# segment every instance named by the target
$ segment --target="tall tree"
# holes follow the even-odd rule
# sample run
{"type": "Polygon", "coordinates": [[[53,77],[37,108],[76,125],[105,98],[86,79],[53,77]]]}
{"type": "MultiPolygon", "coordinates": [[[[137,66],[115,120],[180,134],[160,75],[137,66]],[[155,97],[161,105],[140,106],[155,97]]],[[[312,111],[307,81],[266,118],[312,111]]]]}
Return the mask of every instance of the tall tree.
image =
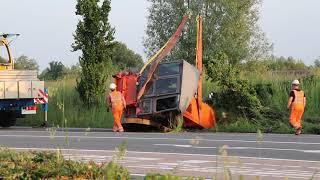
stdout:
{"type": "MultiPolygon", "coordinates": [[[[170,55],[168,59],[184,59],[190,62],[194,62],[195,57],[196,35],[196,24],[195,19],[198,14],[203,15],[203,30],[204,64],[208,67],[212,67],[219,59],[223,57],[227,64],[236,65],[243,61],[249,60],[250,57],[261,56],[268,52],[270,45],[266,40],[257,25],[258,16],[259,0],[206,0],[199,1],[191,0],[178,0],[174,1],[168,0],[148,0],[152,3],[149,9],[148,23],[144,45],[146,51],[149,57],[164,44],[172,34],[184,15],[189,14],[190,19],[184,30],[182,37],[170,55]]],[[[208,73],[213,77],[215,73],[208,73]]]]}
{"type": "Polygon", "coordinates": [[[113,64],[120,68],[122,70],[128,68],[137,68],[142,67],[143,63],[142,57],[140,55],[129,49],[127,47],[124,43],[118,42],[116,42],[114,48],[114,50],[112,56],[112,60],[113,64]]]}
{"type": "Polygon", "coordinates": [[[110,66],[112,66],[111,57],[113,48],[114,30],[109,23],[109,13],[111,9],[110,0],[103,0],[102,4],[100,0],[77,0],[76,11],[76,15],[81,16],[74,37],[75,41],[72,46],[74,52],[79,50],[83,53],[79,60],[82,71],[81,72],[80,80],[77,84],[77,90],[79,93],[81,98],[87,106],[97,104],[101,100],[105,93],[106,81],[108,77],[110,66]]]}
{"type": "Polygon", "coordinates": [[[19,57],[15,60],[15,69],[26,70],[39,70],[39,66],[36,60],[32,58],[30,58],[24,55],[23,55],[19,57]]]}

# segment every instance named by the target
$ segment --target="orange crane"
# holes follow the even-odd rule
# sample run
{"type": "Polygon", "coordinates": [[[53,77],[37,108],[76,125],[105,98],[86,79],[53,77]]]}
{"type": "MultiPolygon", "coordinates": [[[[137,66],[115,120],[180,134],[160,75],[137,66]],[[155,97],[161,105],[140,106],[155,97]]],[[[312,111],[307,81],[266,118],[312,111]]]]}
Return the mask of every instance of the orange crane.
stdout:
{"type": "Polygon", "coordinates": [[[117,85],[117,90],[123,93],[127,102],[126,115],[123,121],[124,128],[134,125],[149,125],[159,127],[170,127],[172,120],[176,122],[176,117],[183,117],[183,126],[190,128],[203,128],[207,129],[215,126],[215,114],[213,108],[203,102],[202,97],[202,83],[203,77],[202,66],[202,54],[203,50],[202,43],[202,16],[197,16],[197,36],[196,59],[196,67],[183,60],[170,62],[160,63],[173,48],[181,36],[183,28],[190,17],[184,16],[176,31],[168,41],[144,66],[138,74],[130,72],[122,72],[114,75],[115,81],[117,85]]]}

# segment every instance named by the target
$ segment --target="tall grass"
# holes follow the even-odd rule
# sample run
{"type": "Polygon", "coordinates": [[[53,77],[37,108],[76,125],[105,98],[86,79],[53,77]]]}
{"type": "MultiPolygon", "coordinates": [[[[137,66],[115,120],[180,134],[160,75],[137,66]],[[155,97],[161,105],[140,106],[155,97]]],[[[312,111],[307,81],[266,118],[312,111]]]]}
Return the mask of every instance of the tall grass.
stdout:
{"type": "MultiPolygon", "coordinates": [[[[221,117],[221,113],[225,112],[225,110],[216,109],[218,118],[218,128],[214,131],[241,132],[256,132],[258,128],[266,132],[283,133],[291,133],[294,131],[290,126],[288,116],[289,118],[289,111],[286,107],[291,89],[291,82],[295,79],[299,79],[301,83],[301,89],[306,93],[307,102],[305,112],[302,121],[305,133],[311,133],[320,134],[320,68],[318,71],[314,71],[312,76],[300,78],[291,76],[275,76],[268,72],[263,73],[253,72],[240,75],[243,78],[249,81],[254,87],[259,84],[264,86],[270,88],[271,92],[270,94],[263,94],[259,99],[263,104],[267,110],[267,116],[262,119],[257,119],[253,121],[239,115],[233,116],[231,113],[226,124],[221,117]]],[[[207,98],[209,92],[218,88],[210,82],[206,81],[204,83],[204,94],[207,98]]]]}
{"type": "MultiPolygon", "coordinates": [[[[102,105],[98,105],[94,107],[89,108],[83,105],[77,92],[75,88],[76,82],[75,78],[67,78],[57,81],[52,81],[46,82],[46,86],[49,90],[49,101],[48,120],[49,124],[56,126],[63,127],[73,127],[86,128],[90,127],[103,128],[109,128],[113,126],[113,121],[112,114],[108,112],[106,106],[102,105]]],[[[22,119],[18,119],[18,125],[27,125],[36,126],[44,122],[44,113],[41,109],[41,106],[38,106],[38,111],[37,115],[32,115],[22,119]]],[[[106,97],[100,97],[104,99],[106,97]]]]}

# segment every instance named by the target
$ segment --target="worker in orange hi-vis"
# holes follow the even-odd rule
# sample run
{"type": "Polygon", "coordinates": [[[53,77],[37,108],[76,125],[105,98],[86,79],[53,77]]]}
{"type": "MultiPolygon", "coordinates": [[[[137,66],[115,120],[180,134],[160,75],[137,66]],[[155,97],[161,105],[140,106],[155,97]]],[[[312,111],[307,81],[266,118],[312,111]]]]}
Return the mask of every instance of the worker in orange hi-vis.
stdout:
{"type": "Polygon", "coordinates": [[[291,124],[295,129],[296,130],[295,134],[297,135],[301,134],[302,128],[301,121],[302,115],[303,115],[306,103],[306,99],[305,94],[299,87],[300,83],[298,80],[294,80],[292,83],[292,90],[291,90],[287,106],[287,108],[291,111],[289,119],[291,124]]]}
{"type": "Polygon", "coordinates": [[[124,97],[121,92],[117,91],[116,88],[116,84],[112,83],[111,82],[110,87],[111,92],[109,93],[108,102],[109,106],[112,110],[114,121],[113,131],[116,132],[124,132],[124,130],[121,124],[121,120],[123,112],[125,108],[126,104],[124,97]]]}

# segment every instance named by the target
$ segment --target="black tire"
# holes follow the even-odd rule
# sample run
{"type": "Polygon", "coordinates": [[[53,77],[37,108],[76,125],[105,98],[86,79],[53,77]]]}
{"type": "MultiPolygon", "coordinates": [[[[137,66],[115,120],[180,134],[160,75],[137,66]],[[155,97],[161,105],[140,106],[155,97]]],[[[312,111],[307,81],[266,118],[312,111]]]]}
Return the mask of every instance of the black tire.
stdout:
{"type": "Polygon", "coordinates": [[[0,116],[1,118],[0,122],[0,126],[6,128],[16,125],[16,117],[15,113],[7,112],[0,112],[0,116]]]}

